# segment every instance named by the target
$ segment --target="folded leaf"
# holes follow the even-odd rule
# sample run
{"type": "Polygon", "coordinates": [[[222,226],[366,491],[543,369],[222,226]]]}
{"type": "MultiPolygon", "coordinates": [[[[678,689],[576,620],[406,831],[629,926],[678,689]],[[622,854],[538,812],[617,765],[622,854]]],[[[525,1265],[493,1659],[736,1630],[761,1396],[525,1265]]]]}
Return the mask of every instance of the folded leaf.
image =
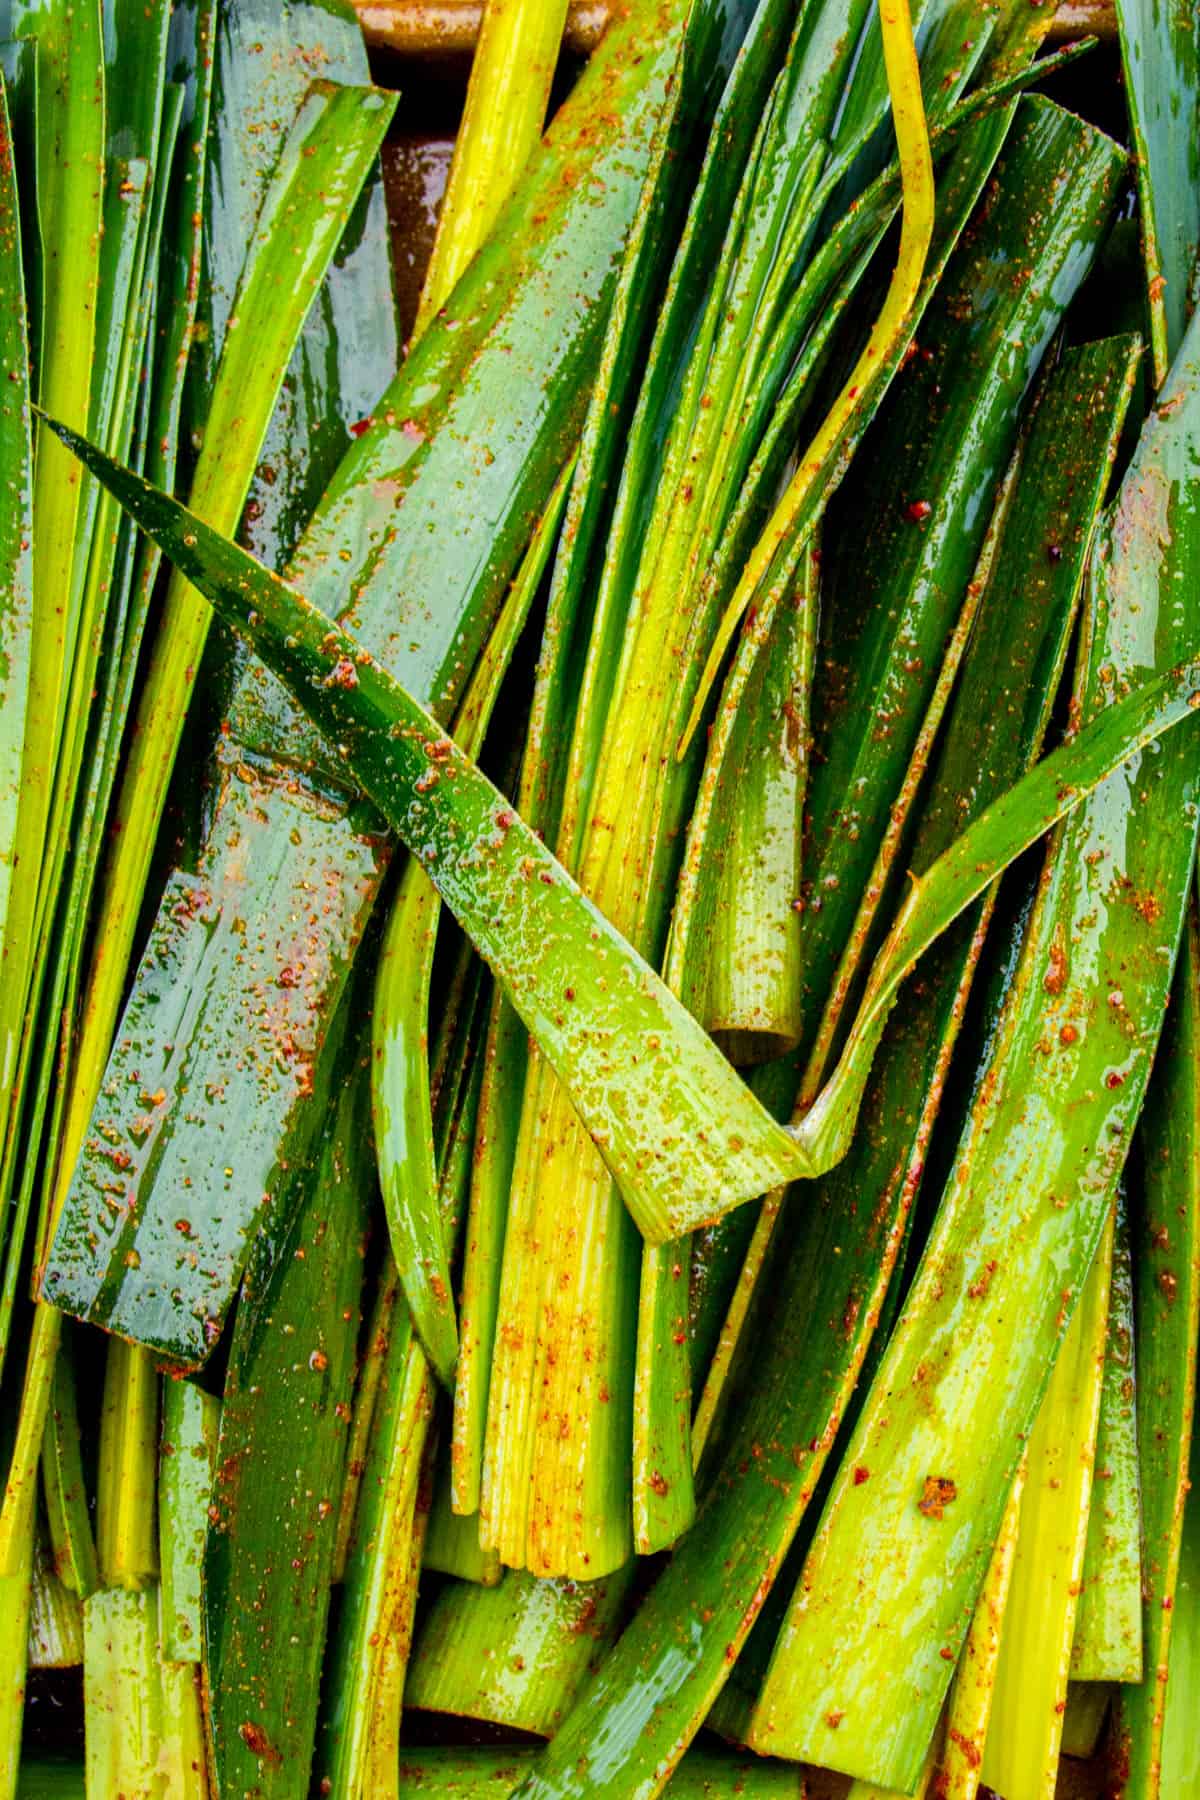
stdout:
{"type": "MultiPolygon", "coordinates": [[[[587,1125],[645,1232],[661,1240],[805,1170],[804,1153],[753,1096],[691,1015],[592,904],[500,793],[358,642],[233,543],[69,433],[70,442],[229,622],[242,631],[295,694],[410,849],[501,981],[587,1125]]],[[[111,1145],[97,1143],[93,1157],[112,1179],[111,1145]]],[[[54,1293],[61,1241],[47,1276],[48,1293],[54,1293]]]]}
{"type": "MultiPolygon", "coordinates": [[[[585,896],[494,786],[356,639],[231,542],[66,429],[55,429],[289,687],[384,816],[398,831],[499,979],[567,1091],[650,1242],[664,1241],[783,1181],[827,1168],[844,1153],[876,1043],[902,978],[939,933],[1016,857],[1129,757],[1200,707],[1200,667],[1190,662],[1140,687],[1010,789],[913,886],[879,960],[865,1006],[833,1080],[795,1136],[776,1123],[666,986],[585,896]]],[[[50,1297],[72,1252],[69,1232],[58,1239],[46,1279],[50,1297]]],[[[97,1143],[93,1153],[111,1181],[113,1145],[97,1143]]]]}

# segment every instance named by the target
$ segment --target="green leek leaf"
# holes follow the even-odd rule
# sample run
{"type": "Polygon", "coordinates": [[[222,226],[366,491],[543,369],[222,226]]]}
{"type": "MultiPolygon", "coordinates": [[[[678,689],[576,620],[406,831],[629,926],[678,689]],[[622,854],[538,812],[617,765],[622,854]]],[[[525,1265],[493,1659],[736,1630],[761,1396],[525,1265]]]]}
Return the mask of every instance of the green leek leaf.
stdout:
{"type": "Polygon", "coordinates": [[[580,892],[551,854],[415,700],[349,635],[296,591],[180,506],[59,425],[58,431],[195,583],[290,685],[410,848],[503,983],[576,1105],[651,1242],[660,1241],[788,1178],[832,1165],[844,1153],[876,1043],[902,978],[937,936],[1013,860],[1133,755],[1196,710],[1196,667],[1189,662],[1145,682],[1011,788],[915,883],[876,965],[866,999],[838,1068],[795,1140],[766,1113],[680,1003],[580,892]]]}
{"type": "Polygon", "coordinates": [[[1200,1739],[1195,1730],[1196,1707],[1200,1699],[1200,1506],[1193,1497],[1200,1489],[1200,1435],[1193,1435],[1189,1471],[1192,1485],[1183,1506],[1172,1637],[1173,1641],[1163,1706],[1160,1777],[1160,1791],[1165,1795],[1186,1794],[1200,1786],[1200,1739]]]}
{"type": "Polygon", "coordinates": [[[162,1651],[167,1661],[199,1662],[202,1645],[201,1569],[219,1432],[220,1401],[192,1382],[170,1380],[164,1384],[158,1484],[158,1529],[161,1565],[162,1651]]]}
{"type": "MultiPolygon", "coordinates": [[[[1095,789],[1054,838],[1016,980],[912,1290],[849,1443],[755,1714],[754,1746],[804,1752],[895,1787],[916,1779],[935,1725],[955,1657],[982,1582],[1020,1449],[1109,1212],[1158,1040],[1193,867],[1200,810],[1194,737],[1186,732],[1136,756],[1095,789]],[[926,1479],[954,1483],[955,1507],[942,1528],[920,1508],[926,1479]],[[906,1708],[888,1713],[876,1704],[879,1680],[905,1682],[906,1708]],[[871,1468],[871,1481],[855,1486],[854,1467],[871,1468]],[[936,1352],[954,1338],[953,1360],[936,1352]]],[[[1150,417],[1091,561],[1093,627],[1081,696],[1085,728],[972,825],[909,895],[872,975],[876,995],[890,985],[889,967],[921,911],[930,925],[940,908],[923,903],[922,890],[974,880],[983,843],[1024,834],[1043,808],[1061,808],[1077,757],[1120,712],[1159,704],[1166,666],[1196,643],[1200,527],[1195,478],[1200,455],[1200,323],[1194,321],[1159,409],[1150,417]],[[1010,806],[1020,796],[1020,826],[1010,806]]],[[[874,1007],[869,997],[854,1032],[874,1007]]]]}
{"type": "MultiPolygon", "coordinates": [[[[340,608],[351,595],[360,628],[390,652],[439,710],[452,713],[584,408],[589,362],[612,290],[614,250],[628,225],[675,40],[682,0],[646,0],[645,10],[607,35],[510,203],[508,235],[497,234],[460,283],[462,314],[433,322],[341,465],[294,565],[307,587],[340,608]],[[544,402],[522,411],[517,434],[493,438],[493,425],[525,382],[544,402]],[[422,595],[454,596],[427,612],[422,595]],[[476,455],[492,439],[491,458],[476,455]]],[[[319,1119],[307,1096],[319,1082],[327,1028],[382,879],[389,851],[378,816],[349,798],[343,771],[280,688],[261,670],[247,674],[219,752],[217,805],[199,863],[204,889],[221,910],[163,916],[151,955],[161,955],[164,931],[179,943],[184,1008],[164,1039],[144,1038],[141,1056],[157,1093],[162,1055],[178,1070],[186,1057],[193,1093],[209,1095],[203,1120],[188,1104],[162,1108],[139,1158],[139,1277],[120,1292],[125,1264],[113,1266],[112,1323],[131,1305],[130,1331],[165,1345],[180,1360],[201,1361],[212,1346],[202,1318],[219,1322],[227,1310],[265,1194],[281,1189],[280,1167],[304,1162],[319,1119]],[[206,1283],[202,1303],[175,1280],[179,1185],[189,1187],[189,1214],[217,1283],[206,1283]],[[266,905],[255,911],[263,972],[251,971],[237,930],[250,867],[266,905]],[[315,927],[297,917],[293,897],[313,882],[323,893],[315,927]],[[213,1106],[240,1147],[233,1164],[213,1123],[213,1106]],[[264,1010],[251,992],[268,981],[273,1005],[264,1010]]],[[[77,1273],[93,1299],[105,1247],[84,1235],[77,1273]]],[[[133,1122],[146,1116],[134,1092],[124,1091],[133,1122]]],[[[82,1178],[66,1211],[69,1219],[87,1192],[82,1178]]]]}
{"type": "MultiPolygon", "coordinates": [[[[14,176],[14,155],[5,90],[0,90],[0,281],[7,299],[0,322],[0,358],[6,375],[0,400],[0,474],[7,499],[0,515],[0,811],[0,939],[6,960],[19,952],[20,941],[7,926],[17,848],[23,748],[30,665],[33,612],[33,463],[20,218],[14,176]]],[[[0,1039],[0,1080],[6,1088],[13,1078],[17,1050],[15,1017],[8,1035],[0,1039]]]]}
{"type": "Polygon", "coordinates": [[[1124,1192],[1120,1193],[1112,1271],[1100,1412],[1086,1546],[1071,1654],[1071,1682],[1101,1686],[1107,1682],[1136,1683],[1143,1679],[1142,1523],[1138,1459],[1133,1277],[1124,1192]]]}
{"type": "Polygon", "coordinates": [[[306,1169],[296,1177],[306,1191],[280,1256],[262,1242],[247,1274],[231,1346],[203,1566],[204,1635],[210,1723],[219,1792],[253,1789],[281,1798],[307,1792],[314,1737],[358,1320],[368,1205],[372,1189],[365,1069],[351,1070],[329,1115],[315,1181],[306,1169]]]}
{"type": "Polygon", "coordinates": [[[1179,1584],[1189,1579],[1181,1560],[1185,1510],[1198,1510],[1188,1488],[1189,1446],[1195,1444],[1196,1355],[1200,1329],[1200,954],[1194,905],[1188,920],[1162,1046],[1141,1122],[1142,1179],[1133,1186],[1138,1448],[1144,1548],[1142,1567],[1143,1680],[1117,1690],[1116,1737],[1128,1764],[1126,1800],[1152,1800],[1187,1791],[1181,1769],[1170,1773],[1164,1737],[1170,1676],[1178,1655],[1185,1690],[1192,1650],[1186,1623],[1176,1650],[1177,1607],[1195,1606],[1194,1597],[1179,1594],[1179,1584]]]}
{"type": "Polygon", "coordinates": [[[999,1793],[1015,1796],[1051,1793],[1058,1764],[1073,1637],[1088,1532],[1089,1502],[1105,1365],[1105,1336],[1113,1253],[1114,1222],[1111,1218],[1063,1340],[1027,1446],[1014,1562],[1001,1631],[992,1707],[981,1767],[981,1779],[999,1793]]]}
{"type": "Polygon", "coordinates": [[[620,1570],[594,1583],[537,1578],[523,1570],[507,1570],[497,1586],[483,1590],[460,1582],[448,1583],[437,1596],[425,1618],[415,1644],[406,1693],[408,1703],[417,1708],[472,1718],[550,1738],[590,1674],[614,1641],[623,1624],[635,1567],[632,1559],[620,1570]]]}
{"type": "Polygon", "coordinates": [[[1161,386],[1180,345],[1196,299],[1200,252],[1200,15],[1193,6],[1168,4],[1166,0],[1116,0],[1122,58],[1133,133],[1156,389],[1161,386]]]}

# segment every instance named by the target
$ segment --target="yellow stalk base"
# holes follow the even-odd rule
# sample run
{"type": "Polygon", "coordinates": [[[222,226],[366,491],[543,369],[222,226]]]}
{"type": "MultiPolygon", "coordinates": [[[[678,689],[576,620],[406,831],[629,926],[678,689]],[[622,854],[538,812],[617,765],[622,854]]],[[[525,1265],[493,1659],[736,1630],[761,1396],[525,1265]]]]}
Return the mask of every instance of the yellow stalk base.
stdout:
{"type": "Polygon", "coordinates": [[[107,1586],[134,1589],[145,1587],[158,1576],[157,1535],[158,1377],[150,1353],[117,1337],[109,1337],[100,1440],[97,1518],[97,1552],[102,1579],[107,1586]]]}
{"type": "Polygon", "coordinates": [[[480,1544],[499,1553],[502,1563],[541,1574],[595,1580],[621,1566],[632,1552],[629,1483],[632,1371],[627,1365],[636,1308],[638,1236],[607,1170],[552,1072],[539,1059],[527,1083],[504,1252],[501,1309],[493,1358],[480,1516],[480,1544]]]}
{"type": "Polygon", "coordinates": [[[1008,1800],[1054,1800],[1072,1644],[1085,1547],[1103,1373],[1113,1241],[1112,1217],[1066,1334],[1027,1450],[1027,1469],[1009,1597],[1002,1632],[991,1718],[980,1778],[1008,1800]]]}
{"type": "Polygon", "coordinates": [[[983,1588],[961,1657],[948,1703],[945,1738],[937,1792],[938,1800],[975,1800],[980,1784],[983,1749],[991,1716],[1002,1635],[1016,1549],[1026,1465],[1023,1461],[1015,1478],[983,1588]]]}
{"type": "Polygon", "coordinates": [[[567,0],[485,0],[464,112],[457,138],[431,259],[426,274],[413,333],[415,339],[443,304],[489,231],[542,132],[567,12],[567,0]]]}

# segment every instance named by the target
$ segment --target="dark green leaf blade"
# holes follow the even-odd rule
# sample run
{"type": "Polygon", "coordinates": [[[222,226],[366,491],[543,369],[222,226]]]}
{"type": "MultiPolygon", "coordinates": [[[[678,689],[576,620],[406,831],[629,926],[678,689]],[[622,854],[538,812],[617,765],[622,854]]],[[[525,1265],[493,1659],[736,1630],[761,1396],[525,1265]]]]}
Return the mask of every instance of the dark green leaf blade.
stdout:
{"type": "Polygon", "coordinates": [[[1156,389],[1160,386],[1181,343],[1196,296],[1197,258],[1200,253],[1200,11],[1192,4],[1171,4],[1169,0],[1116,0],[1122,56],[1133,131],[1156,389]]]}
{"type": "Polygon", "coordinates": [[[206,1657],[218,1791],[290,1797],[307,1792],[315,1725],[357,1331],[368,1204],[372,1188],[365,1069],[351,1071],[331,1112],[316,1176],[300,1173],[305,1192],[282,1255],[272,1262],[265,1244],[248,1272],[234,1335],[222,1414],[203,1578],[206,1657]]]}
{"type": "MultiPolygon", "coordinates": [[[[0,85],[0,284],[6,297],[0,315],[0,361],[5,377],[0,395],[0,478],[6,498],[0,513],[0,743],[0,943],[9,954],[6,931],[18,825],[33,607],[32,505],[33,479],[29,378],[20,222],[6,90],[0,85]]],[[[10,1068],[16,1053],[16,1018],[8,1019],[10,1031],[0,1042],[0,1062],[10,1068]]]]}
{"type": "Polygon", "coordinates": [[[1121,1756],[1128,1764],[1125,1800],[1152,1800],[1186,1790],[1170,1786],[1164,1732],[1170,1676],[1178,1655],[1182,1684],[1189,1680],[1195,1595],[1178,1595],[1186,1622],[1177,1645],[1176,1586],[1188,1576],[1181,1558],[1185,1511],[1200,1504],[1194,1484],[1189,1493],[1189,1447],[1195,1476],[1196,1355],[1200,1320],[1200,953],[1194,907],[1185,932],[1163,1043],[1140,1126],[1143,1161],[1140,1184],[1133,1189],[1138,1435],[1144,1545],[1142,1593],[1144,1658],[1142,1682],[1118,1689],[1114,1727],[1121,1756]]]}

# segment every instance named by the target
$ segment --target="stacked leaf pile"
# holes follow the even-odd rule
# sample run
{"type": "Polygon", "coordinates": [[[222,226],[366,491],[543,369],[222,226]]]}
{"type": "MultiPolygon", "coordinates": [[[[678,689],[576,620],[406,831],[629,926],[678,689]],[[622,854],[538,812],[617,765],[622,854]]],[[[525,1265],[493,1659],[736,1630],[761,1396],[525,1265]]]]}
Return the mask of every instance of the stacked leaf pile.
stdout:
{"type": "Polygon", "coordinates": [[[1044,48],[1050,9],[1017,1],[625,0],[542,136],[567,0],[488,4],[436,246],[408,353],[399,344],[377,153],[403,98],[372,84],[355,13],[341,0],[0,0],[0,564],[0,1794],[211,1797],[899,1795],[1200,1796],[1200,1503],[1189,1485],[1200,1294],[1200,957],[1195,898],[1200,706],[1200,26],[1191,8],[1119,0],[1122,64],[1044,48]],[[46,1730],[82,1666],[83,1735],[46,1730]],[[1063,105],[1098,94],[1126,142],[1063,105]]]}

